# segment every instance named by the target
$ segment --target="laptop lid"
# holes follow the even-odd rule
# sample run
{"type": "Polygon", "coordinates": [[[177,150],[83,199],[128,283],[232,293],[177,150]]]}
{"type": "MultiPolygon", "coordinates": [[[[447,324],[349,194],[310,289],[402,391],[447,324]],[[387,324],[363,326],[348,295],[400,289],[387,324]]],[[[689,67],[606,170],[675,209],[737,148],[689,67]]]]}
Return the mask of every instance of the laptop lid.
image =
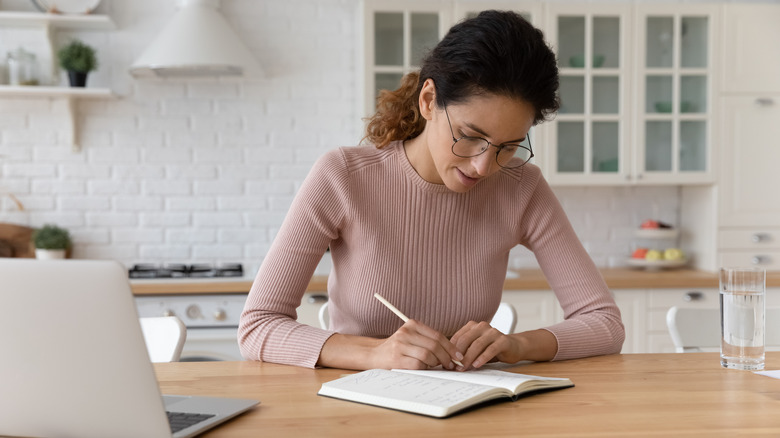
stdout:
{"type": "MultiPolygon", "coordinates": [[[[4,420],[0,423],[0,435],[59,437],[171,437],[170,427],[152,365],[148,357],[125,267],[113,261],[0,259],[0,349],[3,358],[0,362],[0,411],[4,420]]],[[[257,403],[247,402],[242,411],[257,403]]]]}

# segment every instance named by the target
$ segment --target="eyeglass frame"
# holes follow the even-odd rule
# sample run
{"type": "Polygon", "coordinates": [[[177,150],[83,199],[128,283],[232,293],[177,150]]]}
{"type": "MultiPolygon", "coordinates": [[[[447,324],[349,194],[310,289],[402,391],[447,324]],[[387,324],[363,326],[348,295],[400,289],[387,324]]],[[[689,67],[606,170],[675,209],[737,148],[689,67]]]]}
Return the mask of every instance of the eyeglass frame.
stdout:
{"type": "MultiPolygon", "coordinates": [[[[448,112],[446,103],[444,106],[444,110],[450,129],[453,142],[451,150],[454,155],[461,158],[472,158],[483,154],[492,146],[497,148],[495,160],[496,162],[501,168],[510,169],[520,168],[529,162],[534,156],[530,138],[530,133],[525,134],[528,141],[528,145],[527,147],[518,143],[517,146],[518,147],[528,150],[530,154],[529,158],[521,164],[517,166],[507,167],[500,164],[498,160],[498,155],[507,144],[507,143],[501,143],[497,145],[482,137],[464,135],[458,138],[455,137],[454,132],[448,112]],[[488,147],[478,154],[467,156],[463,156],[456,153],[454,149],[457,142],[465,138],[478,139],[487,143],[488,147]]],[[[512,144],[516,143],[508,143],[512,144]]]]}

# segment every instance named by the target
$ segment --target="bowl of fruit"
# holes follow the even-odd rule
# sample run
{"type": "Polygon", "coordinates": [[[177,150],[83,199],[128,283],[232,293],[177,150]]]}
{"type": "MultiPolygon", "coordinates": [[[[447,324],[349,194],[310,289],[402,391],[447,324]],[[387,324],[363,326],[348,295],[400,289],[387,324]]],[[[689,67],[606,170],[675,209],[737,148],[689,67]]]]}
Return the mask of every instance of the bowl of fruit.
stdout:
{"type": "Polygon", "coordinates": [[[650,270],[657,270],[665,268],[678,268],[684,266],[687,262],[687,258],[684,252],[675,247],[667,248],[663,250],[642,247],[635,249],[628,261],[628,266],[643,268],[650,270]]]}
{"type": "Polygon", "coordinates": [[[675,268],[684,266],[687,262],[686,254],[676,247],[678,234],[678,230],[671,225],[660,220],[648,219],[643,222],[635,232],[635,237],[642,239],[639,246],[634,251],[628,261],[629,266],[644,268],[650,270],[656,270],[664,268],[675,268]]]}
{"type": "Polygon", "coordinates": [[[639,238],[648,239],[676,239],[678,235],[678,230],[671,225],[667,223],[657,220],[647,219],[640,226],[640,228],[635,231],[635,236],[639,238]]]}

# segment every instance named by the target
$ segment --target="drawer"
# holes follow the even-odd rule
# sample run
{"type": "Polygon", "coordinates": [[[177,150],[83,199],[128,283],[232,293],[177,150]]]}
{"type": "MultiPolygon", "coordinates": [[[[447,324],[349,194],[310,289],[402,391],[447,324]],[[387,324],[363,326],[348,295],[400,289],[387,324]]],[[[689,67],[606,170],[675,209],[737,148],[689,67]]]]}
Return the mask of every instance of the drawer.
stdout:
{"type": "Polygon", "coordinates": [[[665,311],[674,306],[684,305],[686,306],[719,307],[719,298],[717,289],[703,289],[687,288],[685,289],[654,289],[649,292],[648,299],[648,308],[653,309],[661,309],[665,311]]]}
{"type": "Polygon", "coordinates": [[[734,250],[720,251],[719,256],[719,266],[727,267],[762,267],[768,270],[780,270],[780,250],[763,251],[756,249],[754,250],[746,250],[740,251],[734,250]]]}
{"type": "Polygon", "coordinates": [[[745,229],[721,229],[719,232],[719,248],[724,249],[741,249],[762,250],[766,248],[780,251],[780,229],[774,228],[747,228],[745,229]]]}

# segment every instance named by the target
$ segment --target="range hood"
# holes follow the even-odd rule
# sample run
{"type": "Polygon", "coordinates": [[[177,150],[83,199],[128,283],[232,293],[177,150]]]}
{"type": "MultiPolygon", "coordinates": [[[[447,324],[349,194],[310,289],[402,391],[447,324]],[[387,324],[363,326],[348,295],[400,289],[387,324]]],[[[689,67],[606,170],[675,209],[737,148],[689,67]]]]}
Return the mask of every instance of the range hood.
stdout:
{"type": "Polygon", "coordinates": [[[180,7],[175,16],[132,65],[129,72],[136,78],[153,77],[208,77],[231,76],[258,76],[262,74],[262,69],[219,11],[219,0],[179,0],[180,7]]]}

